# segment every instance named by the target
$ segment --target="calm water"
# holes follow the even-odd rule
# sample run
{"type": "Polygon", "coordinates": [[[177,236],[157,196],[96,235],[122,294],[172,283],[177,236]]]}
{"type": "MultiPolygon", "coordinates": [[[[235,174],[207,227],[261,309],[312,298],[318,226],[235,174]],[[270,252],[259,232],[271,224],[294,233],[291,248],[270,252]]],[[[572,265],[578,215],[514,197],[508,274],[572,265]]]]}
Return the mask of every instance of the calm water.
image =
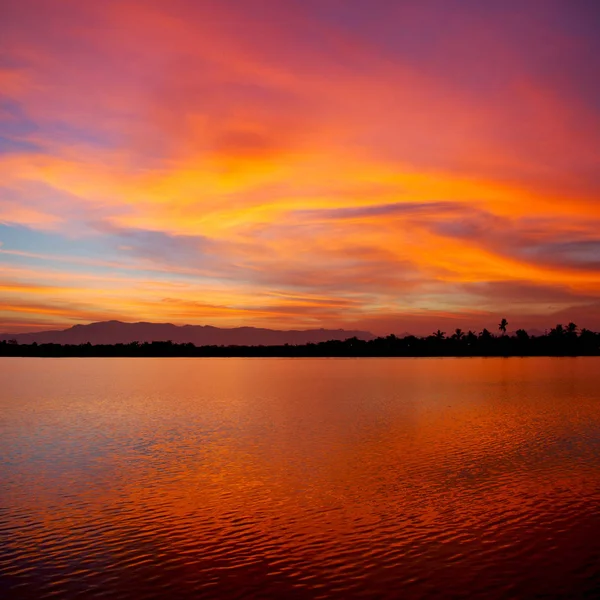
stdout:
{"type": "Polygon", "coordinates": [[[4,598],[297,598],[352,597],[430,598],[582,597],[600,595],[600,358],[531,358],[513,359],[0,359],[0,596],[4,598]]]}

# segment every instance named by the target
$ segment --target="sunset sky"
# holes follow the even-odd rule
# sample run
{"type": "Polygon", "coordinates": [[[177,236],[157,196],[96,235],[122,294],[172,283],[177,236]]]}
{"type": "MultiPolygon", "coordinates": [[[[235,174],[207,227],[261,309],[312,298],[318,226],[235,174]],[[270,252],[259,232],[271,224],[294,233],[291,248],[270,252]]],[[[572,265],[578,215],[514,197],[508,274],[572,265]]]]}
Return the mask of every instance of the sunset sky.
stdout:
{"type": "Polygon", "coordinates": [[[600,331],[600,3],[595,0],[173,0],[153,1],[11,0],[0,7],[0,331],[13,332],[56,328],[108,319],[278,328],[353,327],[380,334],[489,327],[496,330],[500,317],[507,317],[510,329],[550,327],[563,321],[600,331]]]}

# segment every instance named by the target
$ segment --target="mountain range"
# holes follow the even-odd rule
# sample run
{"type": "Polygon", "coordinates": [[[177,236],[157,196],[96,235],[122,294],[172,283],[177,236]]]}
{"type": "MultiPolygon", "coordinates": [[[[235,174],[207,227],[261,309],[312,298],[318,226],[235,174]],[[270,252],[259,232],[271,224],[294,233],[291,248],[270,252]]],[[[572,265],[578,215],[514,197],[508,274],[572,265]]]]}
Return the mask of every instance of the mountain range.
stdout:
{"type": "Polygon", "coordinates": [[[375,337],[371,332],[339,329],[290,330],[286,331],[250,327],[222,328],[210,326],[190,325],[179,326],[168,323],[150,323],[146,322],[128,323],[113,320],[82,325],[76,325],[67,329],[15,334],[0,334],[0,340],[16,340],[19,344],[44,343],[71,344],[110,344],[138,342],[169,341],[176,343],[192,343],[197,346],[208,345],[246,345],[250,346],[291,344],[296,345],[333,340],[343,340],[353,337],[369,341],[375,337]]]}

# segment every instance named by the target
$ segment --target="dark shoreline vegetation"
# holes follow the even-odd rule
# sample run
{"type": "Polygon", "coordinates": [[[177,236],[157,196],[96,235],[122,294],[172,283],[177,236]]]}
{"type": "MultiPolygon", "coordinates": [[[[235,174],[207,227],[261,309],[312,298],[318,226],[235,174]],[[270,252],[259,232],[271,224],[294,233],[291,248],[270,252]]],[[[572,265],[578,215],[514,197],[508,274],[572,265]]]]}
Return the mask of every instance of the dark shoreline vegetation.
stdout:
{"type": "Polygon", "coordinates": [[[439,330],[427,337],[406,336],[401,338],[392,334],[366,341],[354,337],[341,341],[337,340],[299,345],[218,346],[214,345],[197,346],[191,343],[174,343],[170,341],[136,342],[124,344],[93,344],[65,345],[50,343],[18,344],[15,340],[0,341],[0,356],[27,357],[410,357],[531,356],[600,356],[600,334],[586,329],[579,331],[576,325],[572,323],[565,327],[558,325],[543,336],[531,336],[524,330],[517,330],[514,335],[506,335],[507,322],[503,319],[499,327],[502,335],[493,335],[486,328],[477,334],[471,331],[465,333],[459,328],[450,336],[439,330]]]}

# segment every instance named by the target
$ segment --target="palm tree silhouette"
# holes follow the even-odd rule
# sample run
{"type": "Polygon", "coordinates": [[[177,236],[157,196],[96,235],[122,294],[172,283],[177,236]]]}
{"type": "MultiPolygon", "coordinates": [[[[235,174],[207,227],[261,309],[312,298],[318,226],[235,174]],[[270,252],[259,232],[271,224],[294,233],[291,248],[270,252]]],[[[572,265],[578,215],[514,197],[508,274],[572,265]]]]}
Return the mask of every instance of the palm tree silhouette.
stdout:
{"type": "Polygon", "coordinates": [[[455,332],[452,337],[455,339],[460,341],[464,336],[464,332],[459,328],[458,327],[455,331],[455,332]]]}
{"type": "Polygon", "coordinates": [[[505,335],[506,333],[506,328],[508,324],[508,321],[505,319],[507,318],[502,318],[502,319],[499,325],[499,329],[502,333],[502,335],[505,335]]]}
{"type": "Polygon", "coordinates": [[[436,339],[440,340],[444,339],[445,335],[445,333],[438,329],[437,331],[433,333],[433,335],[436,339]]]}

